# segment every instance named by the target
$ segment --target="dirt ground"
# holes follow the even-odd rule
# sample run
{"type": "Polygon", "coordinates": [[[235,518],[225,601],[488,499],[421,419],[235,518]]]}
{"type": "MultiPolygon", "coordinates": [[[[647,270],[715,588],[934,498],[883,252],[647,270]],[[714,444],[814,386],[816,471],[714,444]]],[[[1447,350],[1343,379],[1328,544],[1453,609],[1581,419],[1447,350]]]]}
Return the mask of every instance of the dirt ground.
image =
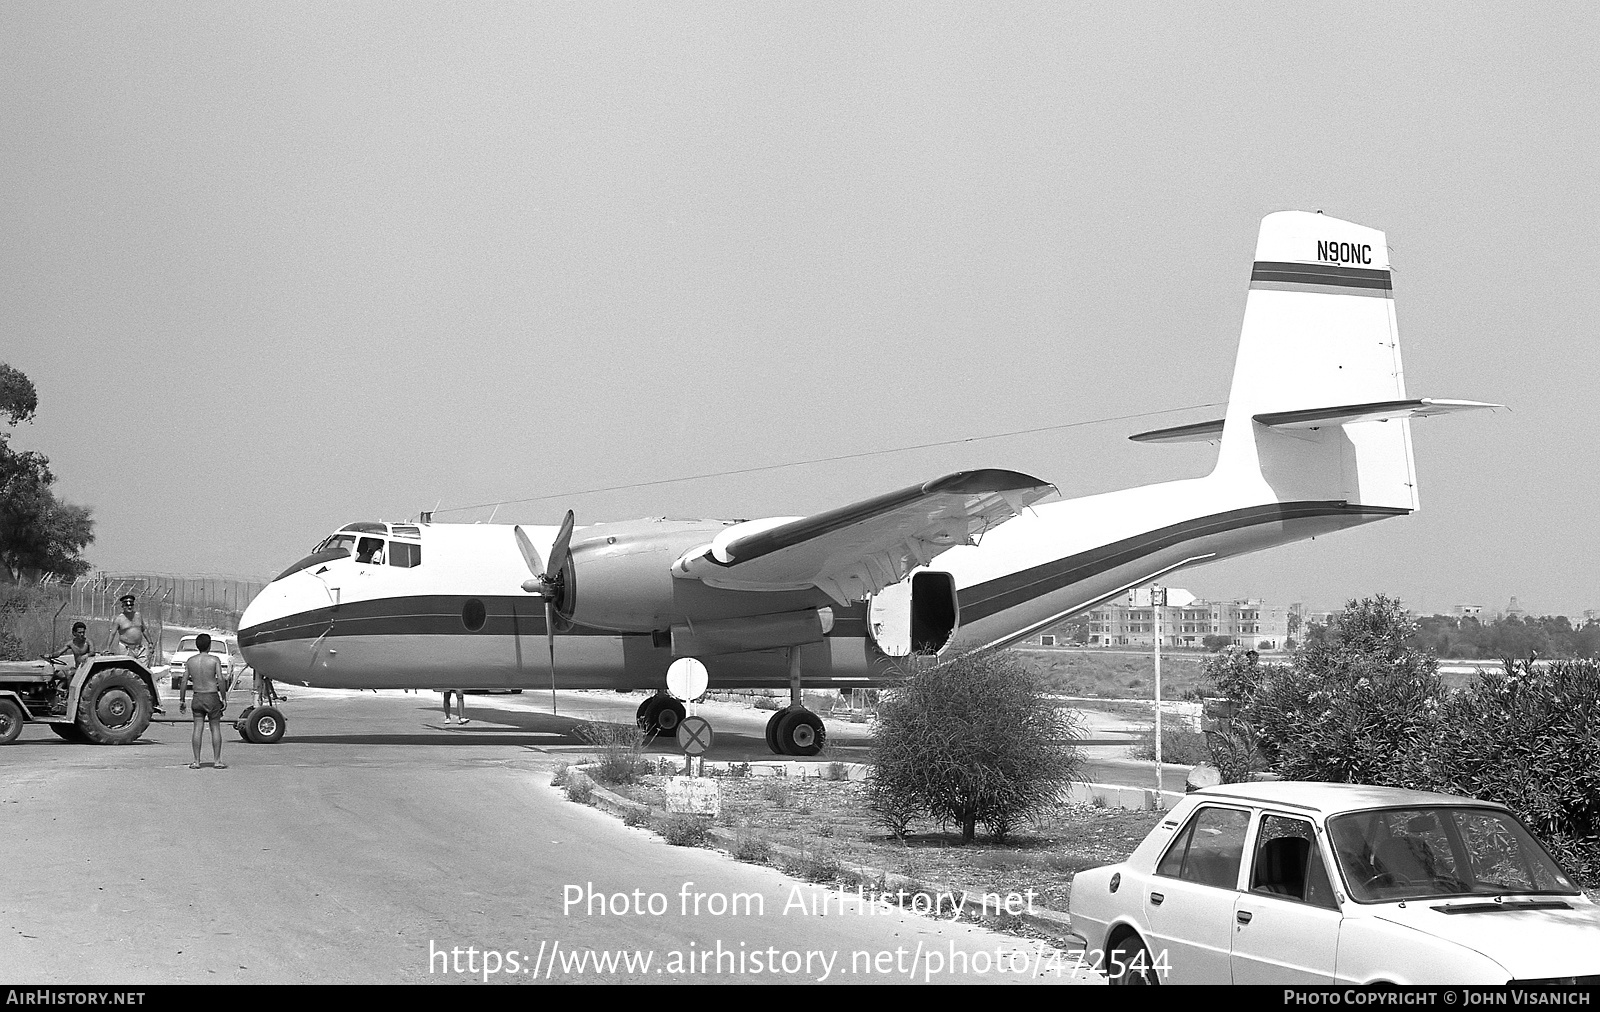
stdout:
{"type": "MultiPolygon", "coordinates": [[[[1013,830],[1005,844],[993,844],[981,830],[973,843],[962,845],[958,828],[916,822],[902,841],[871,817],[862,782],[772,777],[720,777],[721,810],[715,824],[738,835],[734,857],[761,859],[767,843],[800,849],[806,856],[800,865],[767,852],[766,859],[797,875],[825,881],[841,860],[970,894],[975,905],[982,894],[1025,894],[1032,889],[1037,907],[1066,912],[1071,880],[1079,870],[1123,860],[1156,823],[1160,813],[1070,805],[1059,805],[1013,830]]],[[[641,783],[611,790],[665,811],[665,778],[649,776],[641,783]]]]}

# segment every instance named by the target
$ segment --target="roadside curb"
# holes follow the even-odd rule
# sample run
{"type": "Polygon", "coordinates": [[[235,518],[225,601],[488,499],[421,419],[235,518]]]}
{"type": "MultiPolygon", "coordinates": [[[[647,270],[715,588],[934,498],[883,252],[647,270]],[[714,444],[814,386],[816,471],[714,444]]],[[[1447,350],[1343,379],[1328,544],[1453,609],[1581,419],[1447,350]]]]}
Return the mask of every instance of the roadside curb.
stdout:
{"type": "MultiPolygon", "coordinates": [[[[834,858],[831,863],[841,872],[877,893],[904,893],[910,896],[925,894],[935,898],[931,906],[937,907],[939,897],[961,897],[963,908],[973,898],[969,890],[958,889],[947,885],[834,858]]],[[[584,770],[585,764],[566,767],[567,781],[588,785],[592,805],[626,821],[629,813],[649,819],[656,813],[650,805],[622,797],[602,786],[584,770]]],[[[994,919],[1012,918],[1065,944],[1068,949],[1081,948],[1086,944],[1081,936],[1071,930],[1069,914],[1061,911],[1034,906],[1018,914],[998,913],[994,919]]],[[[790,871],[790,867],[814,860],[814,855],[790,846],[764,841],[768,854],[785,859],[786,864],[764,862],[779,871],[797,878],[805,877],[790,871]]],[[[744,838],[738,832],[710,825],[708,835],[736,861],[736,849],[744,838]]],[[[818,884],[848,892],[835,881],[818,884]]],[[[970,923],[986,924],[983,918],[970,923]]]]}

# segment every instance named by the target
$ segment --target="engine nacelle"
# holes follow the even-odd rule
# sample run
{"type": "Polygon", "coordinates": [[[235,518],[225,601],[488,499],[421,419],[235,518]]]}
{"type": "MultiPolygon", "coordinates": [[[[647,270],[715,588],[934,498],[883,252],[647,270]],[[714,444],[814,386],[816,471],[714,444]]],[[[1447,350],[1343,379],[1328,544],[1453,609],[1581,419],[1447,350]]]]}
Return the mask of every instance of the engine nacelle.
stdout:
{"type": "Polygon", "coordinates": [[[671,564],[686,550],[706,542],[720,527],[668,522],[651,522],[649,529],[640,531],[633,525],[618,525],[616,534],[608,534],[604,525],[589,529],[585,541],[573,545],[563,574],[564,586],[556,602],[560,618],[584,626],[626,632],[642,632],[668,629],[676,612],[671,564]]]}
{"type": "Polygon", "coordinates": [[[949,573],[933,570],[918,570],[908,579],[887,587],[870,598],[868,606],[868,629],[879,651],[890,657],[903,657],[913,653],[936,654],[949,644],[959,623],[959,604],[954,577],[949,573]]]}

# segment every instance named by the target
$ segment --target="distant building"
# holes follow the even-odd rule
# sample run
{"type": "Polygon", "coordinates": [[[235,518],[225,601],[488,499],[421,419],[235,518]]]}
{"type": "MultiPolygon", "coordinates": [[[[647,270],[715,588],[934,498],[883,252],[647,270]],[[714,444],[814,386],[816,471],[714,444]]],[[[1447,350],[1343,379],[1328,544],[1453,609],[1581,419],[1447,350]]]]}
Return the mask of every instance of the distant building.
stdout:
{"type": "Polygon", "coordinates": [[[1472,604],[1459,604],[1452,607],[1451,613],[1454,617],[1461,618],[1480,618],[1484,609],[1482,605],[1472,604]]]}
{"type": "MultiPolygon", "coordinates": [[[[1215,602],[1196,599],[1189,592],[1171,587],[1168,606],[1161,609],[1162,645],[1175,648],[1202,648],[1207,636],[1221,636],[1248,648],[1268,650],[1284,649],[1289,635],[1289,606],[1271,605],[1257,599],[1215,602]]],[[[1090,646],[1125,646],[1153,648],[1155,637],[1155,616],[1147,592],[1141,597],[1127,598],[1097,607],[1086,615],[1047,629],[1025,642],[1045,646],[1064,645],[1074,641],[1074,633],[1087,626],[1086,641],[1090,646]]]]}

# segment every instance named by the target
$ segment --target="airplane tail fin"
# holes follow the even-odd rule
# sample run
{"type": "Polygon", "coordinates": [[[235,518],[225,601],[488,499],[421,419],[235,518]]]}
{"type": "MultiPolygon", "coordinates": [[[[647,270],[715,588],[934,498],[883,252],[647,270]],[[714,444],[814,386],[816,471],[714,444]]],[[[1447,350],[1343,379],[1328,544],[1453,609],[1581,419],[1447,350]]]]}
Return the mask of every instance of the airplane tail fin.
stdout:
{"type": "Polygon", "coordinates": [[[1261,223],[1226,418],[1133,435],[1137,442],[1166,442],[1222,439],[1213,478],[1251,499],[1280,502],[1334,502],[1384,511],[1409,512],[1419,508],[1409,419],[1498,405],[1470,401],[1412,398],[1406,394],[1384,233],[1317,213],[1290,211],[1270,214],[1261,223]]]}
{"type": "Polygon", "coordinates": [[[1406,402],[1386,241],[1383,232],[1316,213],[1291,211],[1269,214],[1261,223],[1217,469],[1220,476],[1252,478],[1257,474],[1271,487],[1276,501],[1340,500],[1353,504],[1411,510],[1418,507],[1408,416],[1288,427],[1265,423],[1260,416],[1406,402]]]}

